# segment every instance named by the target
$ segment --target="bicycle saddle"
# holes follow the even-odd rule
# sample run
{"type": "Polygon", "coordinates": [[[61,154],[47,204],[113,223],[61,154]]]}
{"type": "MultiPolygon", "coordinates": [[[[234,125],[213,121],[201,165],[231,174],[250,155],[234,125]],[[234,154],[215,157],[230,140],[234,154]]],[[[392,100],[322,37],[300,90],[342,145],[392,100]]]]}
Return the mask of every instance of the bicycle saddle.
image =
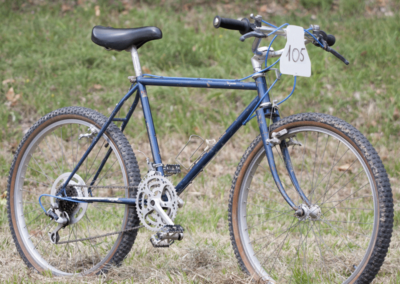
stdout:
{"type": "Polygon", "coordinates": [[[92,29],[92,34],[91,38],[93,42],[108,49],[111,49],[119,51],[128,49],[133,45],[135,45],[137,49],[147,42],[152,40],[161,39],[162,37],[162,33],[160,29],[156,27],[143,27],[137,28],[119,29],[110,27],[96,26],[92,29]]]}

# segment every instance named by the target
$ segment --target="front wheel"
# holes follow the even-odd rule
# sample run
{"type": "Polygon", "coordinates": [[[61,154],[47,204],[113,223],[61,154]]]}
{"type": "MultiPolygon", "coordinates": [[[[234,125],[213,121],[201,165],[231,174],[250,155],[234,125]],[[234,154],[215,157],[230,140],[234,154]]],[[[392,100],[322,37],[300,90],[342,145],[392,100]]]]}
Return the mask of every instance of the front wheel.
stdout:
{"type": "MultiPolygon", "coordinates": [[[[304,113],[285,118],[270,126],[271,133],[285,129],[289,132],[280,138],[289,148],[289,154],[295,175],[302,190],[313,205],[318,205],[320,209],[318,216],[297,217],[281,196],[270,173],[261,136],[254,140],[241,159],[232,184],[229,208],[229,217],[231,240],[240,267],[254,279],[272,283],[370,283],[378,272],[388,251],[393,225],[393,204],[391,188],[385,169],[377,153],[364,136],[357,130],[346,122],[328,115],[312,113],[304,113]]],[[[277,170],[288,195],[297,206],[305,203],[294,188],[285,166],[283,154],[279,145],[273,148],[277,170]]]]}

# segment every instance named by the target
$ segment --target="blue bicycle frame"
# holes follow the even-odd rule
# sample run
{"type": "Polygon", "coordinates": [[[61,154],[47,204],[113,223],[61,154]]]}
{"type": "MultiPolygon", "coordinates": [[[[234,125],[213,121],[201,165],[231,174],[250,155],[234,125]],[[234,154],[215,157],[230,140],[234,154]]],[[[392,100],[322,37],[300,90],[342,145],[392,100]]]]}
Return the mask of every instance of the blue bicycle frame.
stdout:
{"type": "MultiPolygon", "coordinates": [[[[194,165],[186,175],[178,184],[176,187],[177,194],[181,194],[187,187],[205,167],[219,151],[239,129],[252,113],[258,105],[261,98],[263,98],[262,103],[270,102],[265,76],[258,76],[254,82],[242,82],[237,80],[219,79],[187,78],[165,77],[152,77],[138,76],[128,92],[115,107],[107,121],[102,127],[95,138],[66,181],[63,187],[65,188],[74,175],[78,170],[93,148],[102,136],[111,122],[116,121],[122,122],[121,130],[124,130],[136,107],[140,97],[154,163],[155,164],[162,165],[162,162],[147,93],[146,86],[189,87],[214,89],[257,90],[258,94],[246,108],[230,126],[211,149],[201,157],[199,161],[194,165]],[[131,97],[134,92],[136,92],[136,96],[125,118],[115,118],[116,115],[126,101],[131,97]]],[[[257,120],[262,138],[271,173],[280,192],[287,203],[296,211],[298,207],[293,202],[287,194],[284,188],[277,172],[271,145],[268,140],[270,135],[266,120],[273,112],[273,122],[280,121],[279,112],[275,111],[271,108],[259,108],[256,112],[257,120]]],[[[284,141],[280,146],[289,175],[296,190],[307,205],[311,205],[301,189],[294,173],[288,151],[284,141]]],[[[90,198],[80,198],[81,202],[108,202],[133,205],[137,201],[133,198],[121,198],[113,199],[89,197],[90,198]]],[[[103,160],[89,187],[89,192],[92,196],[90,186],[94,185],[100,173],[107,161],[111,153],[109,149],[103,160]]],[[[157,171],[164,175],[162,166],[158,166],[157,171]]]]}

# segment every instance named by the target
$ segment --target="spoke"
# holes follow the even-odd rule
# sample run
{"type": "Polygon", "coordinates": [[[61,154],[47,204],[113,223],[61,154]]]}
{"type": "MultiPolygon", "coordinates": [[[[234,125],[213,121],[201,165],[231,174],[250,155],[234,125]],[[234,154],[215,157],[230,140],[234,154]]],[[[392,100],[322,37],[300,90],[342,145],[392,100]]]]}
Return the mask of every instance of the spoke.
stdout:
{"type": "Polygon", "coordinates": [[[42,169],[39,165],[36,160],[33,156],[33,155],[31,156],[32,158],[35,162],[38,167],[39,167],[40,171],[34,170],[36,169],[29,167],[31,166],[26,166],[32,170],[45,176],[50,183],[51,183],[51,179],[44,173],[42,169]]]}
{"type": "Polygon", "coordinates": [[[34,208],[27,212],[24,212],[23,214],[24,216],[32,212],[39,211],[43,212],[44,213],[41,207],[37,208],[34,208]]]}
{"type": "MultiPolygon", "coordinates": [[[[87,217],[87,214],[85,214],[85,219],[87,223],[87,228],[89,236],[90,238],[89,224],[92,224],[91,220],[87,217]]],[[[93,249],[96,253],[100,260],[101,260],[101,257],[97,249],[97,247],[92,245],[90,240],[87,242],[89,242],[93,249]]],[[[100,235],[96,229],[95,227],[94,229],[97,235],[100,235]]],[[[93,266],[95,265],[94,263],[93,266]]]]}
{"type": "Polygon", "coordinates": [[[341,223],[349,223],[364,224],[373,224],[373,222],[366,222],[368,223],[364,222],[360,222],[346,221],[336,221],[332,220],[324,219],[324,221],[334,222],[341,223]]]}
{"type": "MultiPolygon", "coordinates": [[[[62,148],[58,138],[53,131],[52,133],[56,140],[59,145],[60,149],[62,153],[63,161],[62,165],[63,167],[63,171],[61,172],[64,172],[64,164],[66,164],[68,168],[68,162],[67,164],[66,158],[64,153],[63,148],[62,148]]],[[[62,128],[61,130],[61,135],[62,133],[62,128]]]]}
{"type": "Polygon", "coordinates": [[[23,228],[25,228],[31,224],[31,223],[35,221],[43,214],[45,213],[43,211],[40,213],[32,220],[27,224],[25,224],[25,227],[23,228]]]}
{"type": "MultiPolygon", "coordinates": [[[[69,251],[70,247],[69,243],[68,242],[64,248],[64,252],[66,253],[65,261],[66,259],[66,271],[68,268],[68,254],[67,247],[69,251]]],[[[68,241],[70,241],[70,239],[72,232],[72,228],[73,227],[69,226],[68,225],[69,229],[68,241]]]]}
{"type": "MultiPolygon", "coordinates": [[[[341,227],[340,228],[341,229],[348,232],[353,233],[360,235],[364,237],[370,237],[370,235],[363,234],[356,231],[352,229],[353,230],[342,228],[344,227],[341,227]]],[[[321,230],[329,230],[329,228],[323,229],[325,228],[321,228],[321,230]]],[[[337,228],[339,228],[339,227],[337,227],[335,226],[337,228]]],[[[320,221],[319,219],[318,221],[320,221]]],[[[331,225],[333,226],[335,225],[331,225]]]]}
{"type": "Polygon", "coordinates": [[[273,271],[276,261],[279,257],[279,255],[286,240],[288,236],[290,231],[292,228],[297,226],[300,222],[300,221],[297,222],[295,226],[293,226],[294,221],[298,218],[296,218],[294,217],[290,227],[287,231],[285,238],[283,240],[278,246],[271,254],[271,257],[267,258],[262,265],[263,267],[266,261],[266,260],[271,258],[278,247],[280,247],[278,253],[277,253],[271,269],[270,271],[273,271]]]}
{"type": "MultiPolygon", "coordinates": [[[[258,213],[246,215],[242,216],[244,217],[252,216],[261,215],[268,214],[268,212],[264,212],[262,213],[258,213]]],[[[281,211],[273,210],[265,208],[264,209],[272,212],[276,212],[280,213],[284,212],[282,213],[287,213],[287,211],[281,211]]]]}
{"type": "Polygon", "coordinates": [[[302,160],[303,162],[302,161],[301,174],[301,180],[305,180],[303,178],[303,167],[305,170],[305,157],[306,147],[308,135],[308,132],[306,132],[305,140],[304,144],[304,148],[302,160]]]}
{"type": "MultiPolygon", "coordinates": [[[[324,159],[326,149],[330,136],[328,135],[324,149],[324,151],[322,157],[321,156],[318,172],[316,178],[315,184],[317,184],[319,175],[320,175],[322,167],[321,166],[324,159]]],[[[311,203],[314,196],[314,193],[317,187],[315,187],[312,189],[310,200],[311,203]]]]}
{"type": "MultiPolygon", "coordinates": [[[[357,160],[356,158],[351,164],[340,176],[330,187],[324,194],[324,198],[326,197],[326,193],[339,181],[344,174],[346,174],[357,160]]],[[[361,171],[354,177],[353,178],[353,179],[359,175],[362,171],[361,171]]],[[[319,198],[317,202],[320,200],[321,200],[322,196],[321,198],[319,198]]],[[[350,179],[349,183],[351,181],[350,179]]],[[[347,185],[346,183],[345,187],[347,185]]],[[[344,187],[343,185],[342,189],[344,187]]],[[[327,201],[329,199],[328,197],[327,201]]]]}
{"type": "MultiPolygon", "coordinates": [[[[77,164],[78,163],[78,159],[79,147],[79,135],[77,135],[76,144],[77,144],[76,147],[77,151],[76,149],[76,154],[75,158],[77,164]]],[[[78,134],[80,134],[80,126],[82,125],[78,124],[78,134]]]]}
{"type": "Polygon", "coordinates": [[[333,203],[338,202],[338,204],[340,204],[344,201],[348,200],[352,200],[364,198],[370,198],[373,196],[368,195],[367,196],[363,196],[352,198],[347,198],[339,200],[330,201],[322,203],[320,204],[333,203]]]}
{"type": "MultiPolygon", "coordinates": [[[[47,156],[47,154],[46,156],[42,150],[39,145],[37,147],[47,161],[50,161],[47,156]]],[[[53,172],[55,175],[55,176],[59,175],[55,172],[55,168],[53,167],[51,167],[53,172]]]]}
{"type": "MultiPolygon", "coordinates": [[[[73,226],[72,230],[74,234],[76,240],[78,239],[77,234],[77,224],[79,223],[75,223],[73,226]],[[75,227],[75,231],[74,233],[74,229],[75,227]]],[[[79,242],[76,242],[76,247],[79,253],[79,258],[81,262],[82,265],[82,261],[81,256],[82,252],[79,246],[79,242]]],[[[77,260],[77,256],[76,254],[75,263],[75,267],[76,265],[77,260]]],[[[76,268],[75,273],[77,270],[76,268]]],[[[83,269],[85,269],[84,266],[83,269]]]]}
{"type": "Polygon", "coordinates": [[[35,182],[33,183],[40,184],[45,187],[49,187],[50,185],[51,184],[47,184],[42,182],[38,182],[38,181],[27,178],[25,178],[24,181],[35,182]]]}
{"type": "MultiPolygon", "coordinates": [[[[39,241],[34,247],[36,250],[37,248],[43,239],[46,234],[46,231],[48,227],[52,224],[52,221],[51,220],[47,221],[49,222],[46,226],[44,230],[43,229],[44,233],[39,241]]],[[[28,237],[31,238],[31,237],[32,236],[28,237]]]]}
{"type": "MultiPolygon", "coordinates": [[[[320,161],[319,170],[317,177],[320,175],[322,167],[321,166],[324,160],[325,155],[328,142],[329,142],[329,138],[332,137],[328,135],[324,149],[324,151],[322,157],[320,161]]],[[[316,182],[318,181],[318,177],[317,179],[316,182]]]]}
{"type": "MultiPolygon", "coordinates": [[[[249,227],[244,230],[248,231],[251,227],[252,228],[259,225],[263,224],[268,221],[271,220],[276,219],[276,218],[286,214],[288,213],[283,213],[281,214],[276,216],[272,218],[270,218],[266,220],[265,220],[262,222],[255,225],[249,227]]],[[[288,210],[288,212],[291,211],[293,211],[293,209],[289,209],[291,210],[288,210]]]]}
{"type": "MultiPolygon", "coordinates": [[[[340,142],[339,140],[337,147],[333,161],[333,165],[330,171],[329,172],[329,177],[325,188],[325,192],[323,197],[323,201],[325,201],[326,194],[328,190],[328,187],[330,183],[331,176],[333,169],[333,168],[336,164],[335,161],[338,153],[339,145],[340,147],[340,142]]],[[[324,180],[322,179],[318,185],[324,180]]]]}
{"type": "Polygon", "coordinates": [[[39,193],[27,190],[23,189],[20,189],[20,191],[26,192],[32,194],[38,195],[39,196],[43,194],[39,193]]]}
{"type": "MultiPolygon", "coordinates": [[[[348,244],[349,241],[345,235],[346,239],[346,240],[342,237],[340,237],[340,233],[334,228],[339,228],[335,226],[330,223],[329,221],[325,222],[325,220],[321,220],[323,219],[319,220],[328,225],[338,234],[339,238],[340,238],[345,242],[347,246],[350,250],[351,252],[352,250],[348,244]]],[[[357,245],[359,248],[361,247],[357,245]]]]}
{"type": "MultiPolygon", "coordinates": [[[[344,261],[337,257],[336,255],[325,242],[322,236],[322,234],[320,230],[320,223],[316,223],[319,225],[316,227],[318,231],[318,233],[322,242],[327,249],[332,253],[333,257],[334,257],[338,260],[342,262],[347,269],[348,270],[347,266],[344,261]]],[[[322,231],[322,228],[321,229],[322,231]]]]}
{"type": "Polygon", "coordinates": [[[72,165],[72,169],[76,168],[75,167],[74,162],[74,153],[73,149],[74,149],[73,145],[73,141],[72,137],[73,139],[72,128],[72,124],[70,124],[70,129],[71,133],[70,138],[71,145],[71,149],[72,165]]]}
{"type": "MultiPolygon", "coordinates": [[[[306,266],[306,270],[307,280],[308,284],[309,282],[308,267],[307,262],[307,249],[308,251],[307,241],[308,233],[307,235],[307,236],[305,240],[306,244],[305,242],[305,251],[303,261],[303,267],[306,266]]],[[[310,231],[310,225],[308,222],[308,232],[310,231]]],[[[311,229],[314,225],[314,222],[311,226],[311,229]]]]}
{"type": "MultiPolygon", "coordinates": [[[[250,191],[253,193],[257,194],[263,197],[268,200],[270,198],[262,194],[257,191],[255,191],[252,189],[248,188],[248,192],[250,193],[250,191]]],[[[267,188],[266,190],[268,190],[267,188]]],[[[277,192],[279,192],[278,190],[277,192]]]]}
{"type": "MultiPolygon", "coordinates": [[[[98,156],[104,145],[105,141],[104,139],[103,142],[101,146],[100,145],[99,150],[96,155],[95,158],[92,163],[89,169],[88,173],[90,174],[90,172],[94,164],[97,159],[98,156]]],[[[88,179],[86,174],[85,179],[86,180],[88,180],[93,176],[94,172],[88,179]]],[[[88,157],[86,157],[86,162],[88,159],[88,157]]]]}
{"type": "Polygon", "coordinates": [[[345,207],[319,207],[322,209],[339,209],[354,210],[375,210],[373,209],[363,208],[359,208],[345,207]]]}
{"type": "MultiPolygon", "coordinates": [[[[330,200],[330,198],[331,198],[337,193],[344,188],[352,181],[357,177],[364,171],[362,170],[358,173],[352,178],[344,185],[334,193],[328,198],[327,197],[326,201],[330,200]]],[[[358,189],[361,190],[361,189],[362,188],[358,189]]],[[[357,189],[356,193],[358,191],[357,189]]],[[[322,202],[321,204],[323,204],[322,202]]]]}
{"type": "MultiPolygon", "coordinates": [[[[95,251],[95,246],[92,245],[91,240],[89,240],[87,241],[89,245],[92,249],[93,250],[92,259],[92,267],[96,266],[95,265],[95,262],[93,254],[96,253],[100,260],[101,258],[98,253],[97,248],[95,251]]],[[[90,239],[91,237],[89,228],[89,224],[87,220],[87,219],[85,219],[87,226],[86,224],[87,230],[87,234],[90,239]]],[[[83,232],[83,227],[82,230],[83,232]]]]}
{"type": "MultiPolygon", "coordinates": [[[[368,181],[366,184],[362,186],[356,191],[347,196],[346,198],[340,201],[337,205],[338,205],[347,200],[356,199],[365,197],[365,196],[353,198],[349,199],[349,197],[353,195],[362,189],[367,185],[370,183],[368,181]]],[[[321,203],[322,206],[322,204],[334,202],[335,201],[329,201],[331,202],[327,201],[329,202],[321,203]]],[[[326,212],[325,213],[331,212],[334,209],[332,209],[326,212]]],[[[367,196],[370,197],[372,196],[367,196]]]]}
{"type": "Polygon", "coordinates": [[[328,274],[329,280],[330,283],[331,281],[330,276],[328,270],[329,272],[329,270],[326,265],[325,260],[323,256],[321,248],[319,244],[317,236],[314,230],[314,228],[312,228],[313,234],[314,234],[315,240],[317,244],[320,254],[323,264],[323,265],[325,268],[328,274]]]}
{"type": "Polygon", "coordinates": [[[293,225],[279,235],[265,245],[257,251],[255,252],[253,256],[257,255],[257,254],[265,248],[269,248],[267,247],[274,241],[284,234],[288,231],[293,227],[294,227],[298,226],[300,222],[299,222],[294,225],[293,225]]]}
{"type": "MultiPolygon", "coordinates": [[[[262,165],[259,165],[259,167],[261,167],[264,171],[269,172],[271,172],[262,165]]],[[[272,187],[273,189],[273,191],[275,191],[281,195],[281,194],[277,187],[272,187]]],[[[259,178],[256,179],[258,179],[257,181],[266,186],[266,183],[262,182],[260,182],[259,178]]]]}
{"type": "MultiPolygon", "coordinates": [[[[310,229],[309,231],[309,226],[307,229],[307,234],[306,234],[304,239],[302,239],[303,233],[302,235],[301,228],[301,224],[306,222],[301,221],[300,223],[299,221],[299,229],[300,237],[298,246],[296,250],[295,255],[297,254],[297,257],[299,260],[300,256],[300,248],[308,236],[310,229]]],[[[294,256],[292,259],[286,267],[283,274],[285,274],[286,271],[291,264],[296,258],[294,256]]],[[[291,278],[292,279],[293,277],[293,273],[291,278]]],[[[288,282],[291,283],[291,282],[292,281],[288,282]]]]}
{"type": "MultiPolygon", "coordinates": [[[[116,159],[113,164],[109,167],[105,174],[102,176],[97,184],[100,184],[102,180],[106,177],[110,177],[108,176],[107,175],[110,170],[114,165],[117,161],[117,159],[116,159]]],[[[112,172],[110,176],[112,176],[116,171],[117,173],[118,169],[116,170],[113,172],[112,172]]]]}
{"type": "MultiPolygon", "coordinates": [[[[317,185],[316,187],[318,187],[329,174],[329,178],[331,176],[330,174],[332,173],[333,169],[340,161],[344,156],[350,149],[348,147],[347,150],[345,152],[339,159],[335,164],[333,164],[331,169],[321,180],[317,185]]],[[[339,142],[340,144],[340,141],[339,142]]]]}
{"type": "MultiPolygon", "coordinates": [[[[94,204],[93,202],[93,207],[96,207],[94,208],[99,209],[108,214],[109,215],[114,216],[116,215],[111,212],[109,212],[103,208],[100,207],[102,206],[95,206],[99,204],[94,204]]],[[[112,208],[114,208],[112,207],[111,206],[112,204],[110,204],[111,209],[112,208]]],[[[115,205],[114,207],[115,208],[115,205]]]]}
{"type": "Polygon", "coordinates": [[[55,159],[54,153],[52,149],[52,147],[50,147],[47,140],[48,140],[48,136],[45,136],[44,141],[45,141],[48,148],[49,150],[50,148],[51,154],[58,168],[60,173],[62,173],[61,169],[58,163],[56,157],[55,159]]]}
{"type": "Polygon", "coordinates": [[[314,189],[314,180],[315,168],[318,155],[317,153],[318,149],[319,133],[321,132],[317,132],[317,136],[316,147],[315,151],[314,166],[312,178],[312,181],[311,188],[314,189]]]}

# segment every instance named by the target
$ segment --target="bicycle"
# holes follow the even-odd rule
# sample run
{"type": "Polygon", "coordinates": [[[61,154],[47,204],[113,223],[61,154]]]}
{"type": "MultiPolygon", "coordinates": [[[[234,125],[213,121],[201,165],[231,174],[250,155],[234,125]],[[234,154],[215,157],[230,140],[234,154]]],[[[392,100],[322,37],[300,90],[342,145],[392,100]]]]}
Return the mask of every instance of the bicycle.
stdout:
{"type": "Polygon", "coordinates": [[[316,25],[304,29],[286,24],[277,27],[252,14],[253,23],[246,18],[239,20],[215,17],[213,24],[215,28],[223,28],[240,31],[242,41],[254,37],[252,62],[254,73],[240,80],[166,77],[142,73],[137,49],[147,42],[162,38],[162,31],[154,26],[131,29],[118,29],[95,26],[92,32],[92,41],[109,50],[128,50],[131,54],[136,76],[129,77],[132,86],[108,117],[93,110],[81,107],[67,107],[53,111],[36,122],[23,138],[14,156],[8,179],[8,215],[11,232],[18,251],[27,266],[41,272],[49,269],[55,276],[86,275],[106,273],[112,265],[119,265],[133,246],[139,229],[144,227],[155,233],[150,239],[154,247],[168,247],[184,238],[184,228],[174,223],[177,212],[185,203],[179,196],[237,131],[255,116],[261,133],[249,146],[239,163],[232,182],[229,204],[229,228],[233,249],[241,269],[255,280],[265,282],[370,283],[379,271],[389,247],[393,223],[393,202],[389,179],[377,153],[365,137],[351,125],[333,116],[316,113],[302,113],[282,118],[278,107],[294,93],[297,75],[310,76],[306,49],[301,46],[310,43],[331,53],[348,65],[347,60],[330,47],[335,43],[335,37],[327,34],[316,25]],[[180,173],[180,165],[163,165],[151,113],[146,86],[190,87],[253,90],[258,94],[220,138],[203,152],[179,183],[175,187],[166,176],[180,173]],[[140,100],[142,105],[153,161],[147,160],[148,172],[142,179],[135,155],[123,132],[140,100]],[[281,102],[271,101],[269,92],[282,75],[280,71],[272,68],[281,59],[282,73],[294,75],[293,91],[281,102]],[[288,37],[288,42],[284,49],[274,51],[271,45],[277,36],[288,37]],[[135,97],[125,118],[116,117],[122,106],[136,92],[135,97]],[[274,69],[278,78],[267,88],[265,74],[274,69]],[[261,39],[274,35],[268,47],[259,47],[261,39]],[[268,67],[267,59],[279,57],[276,62],[268,67]],[[256,82],[242,82],[251,77],[256,82]],[[118,128],[113,122],[123,123],[118,128]]]}

